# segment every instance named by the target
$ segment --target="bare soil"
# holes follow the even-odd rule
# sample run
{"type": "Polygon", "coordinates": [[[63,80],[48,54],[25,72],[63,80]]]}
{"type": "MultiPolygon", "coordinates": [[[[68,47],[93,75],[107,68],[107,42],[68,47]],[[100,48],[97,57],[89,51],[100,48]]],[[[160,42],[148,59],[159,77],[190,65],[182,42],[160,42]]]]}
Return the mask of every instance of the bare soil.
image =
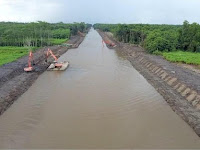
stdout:
{"type": "Polygon", "coordinates": [[[186,122],[192,127],[198,136],[200,136],[200,108],[199,110],[200,102],[199,96],[200,92],[200,76],[199,72],[192,69],[183,67],[183,65],[172,63],[159,56],[149,54],[141,47],[129,44],[119,42],[113,38],[110,34],[98,31],[102,38],[108,40],[108,39],[116,44],[115,50],[121,54],[130,61],[134,68],[143,75],[146,79],[163,97],[173,110],[175,112],[186,122]],[[153,68],[159,67],[167,73],[167,77],[163,79],[158,76],[160,75],[155,74],[151,67],[146,67],[148,63],[152,64],[153,68]],[[188,93],[185,95],[183,94],[188,88],[191,92],[195,91],[196,95],[191,101],[185,99],[190,96],[190,99],[195,94],[188,93]],[[177,80],[172,86],[166,83],[170,80],[170,76],[172,80],[172,78],[177,78],[177,80]],[[181,85],[185,85],[187,87],[181,90],[181,85]],[[180,85],[177,88],[176,85],[180,85]]]}
{"type": "MultiPolygon", "coordinates": [[[[26,73],[23,69],[27,66],[28,56],[25,56],[13,62],[4,65],[0,67],[0,115],[11,106],[18,97],[28,90],[28,89],[34,82],[38,77],[41,74],[46,70],[50,63],[49,62],[54,60],[52,58],[48,59],[48,62],[45,62],[46,58],[45,51],[49,48],[53,51],[54,54],[58,57],[66,52],[70,48],[59,46],[50,46],[52,47],[46,47],[39,49],[33,54],[34,58],[34,66],[32,66],[36,69],[32,72],[26,73]]],[[[78,36],[74,36],[66,43],[73,44],[71,48],[77,48],[82,41],[83,41],[84,37],[78,36]]]]}
{"type": "Polygon", "coordinates": [[[190,70],[199,74],[200,74],[200,65],[194,65],[188,64],[178,63],[176,64],[182,67],[190,70]]]}

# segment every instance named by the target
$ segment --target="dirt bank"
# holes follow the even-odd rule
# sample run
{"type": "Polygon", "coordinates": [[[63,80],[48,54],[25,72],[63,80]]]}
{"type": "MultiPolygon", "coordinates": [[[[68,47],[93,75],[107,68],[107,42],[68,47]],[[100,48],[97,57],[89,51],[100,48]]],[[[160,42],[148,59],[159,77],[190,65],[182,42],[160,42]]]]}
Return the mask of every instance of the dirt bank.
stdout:
{"type": "Polygon", "coordinates": [[[113,42],[117,45],[115,48],[116,50],[130,61],[134,68],[138,70],[156,90],[160,93],[175,112],[193,128],[196,133],[200,136],[200,74],[189,69],[182,67],[181,66],[167,61],[160,56],[156,56],[146,53],[144,49],[140,47],[134,45],[122,43],[115,40],[110,34],[98,31],[102,38],[108,40],[108,39],[113,42]]]}
{"type": "MultiPolygon", "coordinates": [[[[45,47],[38,50],[33,54],[34,56],[34,60],[35,66],[34,64],[35,71],[30,73],[27,73],[23,71],[24,67],[27,66],[28,56],[25,56],[11,63],[6,64],[0,67],[0,115],[13,104],[13,102],[27,90],[33,83],[38,77],[41,74],[46,70],[49,65],[50,64],[45,62],[45,51],[49,48],[52,50],[55,55],[59,57],[61,55],[65,53],[69,48],[60,46],[52,46],[50,47],[45,47]]],[[[84,39],[84,37],[78,36],[74,36],[66,43],[71,44],[72,44],[71,48],[77,48],[84,39]]]]}

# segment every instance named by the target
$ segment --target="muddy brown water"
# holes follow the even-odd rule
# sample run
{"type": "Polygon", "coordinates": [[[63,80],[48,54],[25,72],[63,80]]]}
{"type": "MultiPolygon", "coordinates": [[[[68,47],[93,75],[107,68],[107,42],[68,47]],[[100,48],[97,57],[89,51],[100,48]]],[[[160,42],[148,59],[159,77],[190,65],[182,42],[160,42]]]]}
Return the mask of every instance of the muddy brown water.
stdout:
{"type": "Polygon", "coordinates": [[[70,50],[59,59],[70,61],[70,67],[64,72],[46,72],[42,74],[29,90],[20,97],[0,118],[0,148],[200,148],[200,139],[193,131],[180,117],[175,114],[164,100],[148,82],[132,67],[130,63],[121,56],[114,50],[110,50],[106,47],[102,48],[101,38],[97,32],[92,29],[87,36],[79,48],[70,50]]]}

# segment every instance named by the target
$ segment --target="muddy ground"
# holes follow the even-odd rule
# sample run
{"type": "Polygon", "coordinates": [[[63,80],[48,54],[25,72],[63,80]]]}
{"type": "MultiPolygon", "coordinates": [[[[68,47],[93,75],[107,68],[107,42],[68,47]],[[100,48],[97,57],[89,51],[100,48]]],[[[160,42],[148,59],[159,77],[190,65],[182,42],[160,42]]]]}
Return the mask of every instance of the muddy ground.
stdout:
{"type": "Polygon", "coordinates": [[[115,50],[117,51],[129,60],[135,69],[139,71],[147,80],[163,97],[173,110],[175,112],[186,122],[192,127],[198,136],[200,136],[200,74],[197,72],[186,68],[181,66],[181,65],[169,62],[160,56],[151,55],[147,53],[143,48],[135,45],[127,44],[119,42],[112,37],[109,33],[105,33],[100,31],[98,31],[102,38],[106,40],[110,40],[116,44],[115,50]]]}
{"type": "MultiPolygon", "coordinates": [[[[27,66],[28,56],[25,56],[21,58],[16,61],[6,64],[0,67],[0,115],[13,104],[14,101],[25,92],[27,91],[27,90],[34,82],[38,77],[41,74],[46,70],[49,65],[53,60],[52,58],[48,58],[48,62],[45,62],[46,58],[45,51],[46,53],[47,48],[50,48],[57,57],[58,57],[63,54],[69,49],[68,47],[58,46],[53,46],[49,47],[45,47],[38,50],[34,53],[33,52],[34,60],[34,64],[35,71],[27,73],[22,69],[27,66]]],[[[84,39],[84,37],[78,36],[72,36],[70,40],[66,43],[71,44],[72,44],[71,48],[77,48],[84,39]]]]}

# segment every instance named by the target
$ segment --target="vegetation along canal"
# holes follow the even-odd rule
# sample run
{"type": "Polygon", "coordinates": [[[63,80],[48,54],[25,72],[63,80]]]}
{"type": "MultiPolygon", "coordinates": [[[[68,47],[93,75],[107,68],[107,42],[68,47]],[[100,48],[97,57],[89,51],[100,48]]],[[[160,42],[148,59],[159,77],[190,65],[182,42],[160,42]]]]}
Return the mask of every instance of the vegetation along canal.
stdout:
{"type": "Polygon", "coordinates": [[[147,81],[134,69],[130,63],[115,51],[102,46],[102,39],[95,30],[91,29],[89,33],[79,48],[70,50],[59,59],[63,61],[65,60],[70,62],[70,67],[64,72],[45,72],[40,76],[29,90],[20,97],[0,118],[0,148],[200,148],[200,139],[187,124],[178,116],[171,109],[165,101],[147,81]]]}

